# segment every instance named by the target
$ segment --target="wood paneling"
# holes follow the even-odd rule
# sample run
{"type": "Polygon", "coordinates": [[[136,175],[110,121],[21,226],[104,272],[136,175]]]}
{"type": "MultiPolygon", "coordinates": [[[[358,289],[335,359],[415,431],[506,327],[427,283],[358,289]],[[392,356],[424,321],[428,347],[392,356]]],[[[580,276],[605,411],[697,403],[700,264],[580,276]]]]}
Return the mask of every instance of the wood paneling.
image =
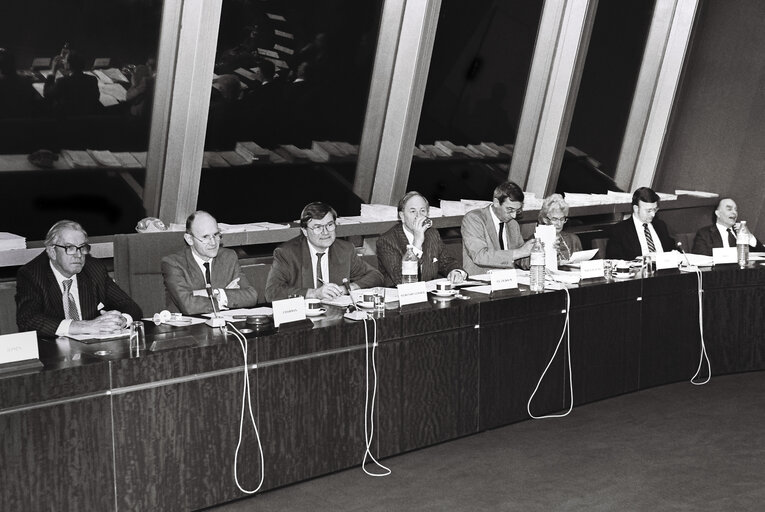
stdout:
{"type": "Polygon", "coordinates": [[[0,490],[0,511],[55,511],[114,510],[114,490],[111,427],[109,397],[103,396],[8,414],[0,414],[0,460],[3,466],[0,490]]]}

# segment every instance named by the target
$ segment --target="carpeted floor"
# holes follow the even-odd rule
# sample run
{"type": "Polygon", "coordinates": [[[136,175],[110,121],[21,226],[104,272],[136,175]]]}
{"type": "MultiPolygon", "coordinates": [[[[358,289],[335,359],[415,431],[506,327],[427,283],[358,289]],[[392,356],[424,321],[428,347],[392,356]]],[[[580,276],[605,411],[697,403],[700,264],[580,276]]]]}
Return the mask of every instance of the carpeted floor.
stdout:
{"type": "Polygon", "coordinates": [[[567,418],[527,421],[384,460],[393,475],[373,479],[355,468],[210,509],[229,512],[252,511],[598,511],[765,511],[765,371],[712,378],[708,385],[696,387],[687,382],[652,389],[576,408],[567,418]]]}

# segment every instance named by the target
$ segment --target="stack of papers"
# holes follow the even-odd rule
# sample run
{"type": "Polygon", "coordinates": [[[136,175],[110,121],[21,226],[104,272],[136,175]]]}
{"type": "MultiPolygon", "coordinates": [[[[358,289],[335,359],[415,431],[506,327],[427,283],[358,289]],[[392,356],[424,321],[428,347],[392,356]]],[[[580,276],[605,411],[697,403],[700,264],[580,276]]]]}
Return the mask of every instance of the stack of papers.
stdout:
{"type": "Polygon", "coordinates": [[[98,167],[98,165],[86,151],[82,150],[65,150],[67,149],[61,151],[61,155],[68,164],[73,168],[89,168],[98,167]]]}
{"type": "Polygon", "coordinates": [[[441,199],[440,202],[440,210],[442,211],[442,215],[447,216],[460,216],[464,215],[465,211],[465,205],[461,201],[457,201],[445,200],[441,199]]]}
{"type": "Polygon", "coordinates": [[[263,148],[253,141],[244,141],[240,142],[236,142],[235,151],[246,160],[250,162],[254,160],[263,159],[268,159],[270,153],[269,150],[263,148]]]}
{"type": "Polygon", "coordinates": [[[263,222],[240,224],[228,224],[219,222],[218,225],[222,233],[230,233],[241,232],[270,230],[285,229],[289,228],[289,224],[279,224],[267,222],[263,222]]]}
{"type": "Polygon", "coordinates": [[[87,152],[99,165],[106,167],[122,167],[121,163],[110,151],[106,150],[92,150],[88,149],[87,152]]]}
{"type": "Polygon", "coordinates": [[[678,189],[674,191],[676,195],[690,195],[698,197],[706,198],[710,198],[719,197],[719,194],[711,192],[684,190],[678,189]]]}
{"type": "Polygon", "coordinates": [[[0,232],[0,250],[11,250],[26,249],[26,239],[23,237],[12,233],[6,232],[0,232]]]}
{"type": "Polygon", "coordinates": [[[392,206],[379,204],[361,204],[361,218],[379,221],[383,221],[398,220],[398,211],[396,206],[392,206]]]}

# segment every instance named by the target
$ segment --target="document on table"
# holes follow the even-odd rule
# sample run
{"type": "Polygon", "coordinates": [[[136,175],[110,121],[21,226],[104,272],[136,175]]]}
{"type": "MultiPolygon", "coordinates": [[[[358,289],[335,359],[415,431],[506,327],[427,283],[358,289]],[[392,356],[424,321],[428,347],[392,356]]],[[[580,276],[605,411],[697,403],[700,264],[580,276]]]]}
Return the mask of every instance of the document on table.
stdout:
{"type": "Polygon", "coordinates": [[[594,249],[580,251],[577,251],[572,254],[570,258],[569,263],[580,263],[583,261],[587,261],[592,259],[597,253],[599,249],[594,249]]]}
{"type": "MultiPolygon", "coordinates": [[[[223,318],[227,321],[241,320],[248,316],[261,315],[273,316],[273,309],[270,307],[258,307],[256,308],[242,308],[220,311],[215,316],[223,318]]],[[[207,313],[202,315],[211,318],[215,315],[212,313],[207,313]]]]}
{"type": "Polygon", "coordinates": [[[130,333],[130,329],[122,329],[122,330],[110,332],[103,333],[81,334],[77,335],[73,334],[68,334],[67,337],[80,341],[98,340],[103,341],[121,338],[125,337],[129,337],[130,333]]]}

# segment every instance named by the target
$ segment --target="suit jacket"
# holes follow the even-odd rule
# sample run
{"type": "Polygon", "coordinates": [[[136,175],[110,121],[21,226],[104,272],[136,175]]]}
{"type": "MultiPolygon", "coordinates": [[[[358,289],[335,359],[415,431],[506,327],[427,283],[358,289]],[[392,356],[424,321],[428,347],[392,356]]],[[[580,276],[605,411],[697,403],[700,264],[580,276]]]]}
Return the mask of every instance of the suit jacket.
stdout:
{"type": "MultiPolygon", "coordinates": [[[[631,260],[642,255],[640,243],[632,216],[612,226],[609,231],[608,242],[606,248],[606,258],[613,259],[631,260]]],[[[652,224],[657,234],[663,250],[667,252],[675,249],[675,241],[669,234],[666,224],[661,220],[654,218],[652,224]]]]}
{"type": "MultiPolygon", "coordinates": [[[[378,262],[378,266],[383,276],[386,286],[395,286],[402,282],[401,261],[406,251],[406,247],[409,243],[402,224],[399,223],[379,237],[376,244],[378,262]]],[[[420,262],[420,279],[424,281],[435,279],[440,275],[446,277],[450,271],[459,268],[457,261],[446,252],[445,247],[437,230],[427,228],[422,246],[423,253],[420,262]]]]}
{"type": "MultiPolygon", "coordinates": [[[[43,252],[21,268],[17,274],[17,290],[16,297],[18,326],[21,331],[36,330],[40,336],[54,336],[59,324],[65,317],[63,306],[62,291],[51,268],[47,254],[43,252]]],[[[109,276],[104,265],[97,259],[87,255],[82,271],[77,276],[78,291],[82,320],[92,320],[99,316],[98,304],[102,304],[104,310],[116,310],[131,315],[135,320],[142,317],[141,309],[109,276]]]]}
{"type": "MultiPolygon", "coordinates": [[[[314,272],[307,240],[302,234],[297,237],[284,243],[275,250],[273,256],[273,263],[267,279],[265,296],[268,302],[287,298],[291,295],[306,295],[308,289],[314,288],[314,272]]],[[[344,277],[351,283],[355,283],[361,288],[367,288],[381,285],[383,281],[381,273],[357,255],[353,244],[344,240],[336,239],[329,250],[328,260],[329,272],[329,281],[342,286],[344,277]]]]}
{"type": "Polygon", "coordinates": [[[492,268],[514,268],[515,264],[511,250],[521,247],[524,243],[517,221],[511,220],[504,225],[508,235],[509,243],[505,250],[500,250],[498,234],[493,222],[490,210],[491,204],[483,208],[469,211],[463,218],[461,228],[463,244],[463,267],[470,275],[481,274],[492,268]]]}
{"type": "MultiPolygon", "coordinates": [[[[191,248],[187,246],[181,251],[164,257],[161,262],[166,294],[166,307],[172,312],[180,312],[186,315],[191,315],[212,312],[212,304],[208,296],[201,297],[192,295],[194,290],[204,289],[206,285],[205,277],[193,256],[191,248]]],[[[257,302],[257,292],[250,284],[241,270],[236,253],[232,249],[220,248],[217,256],[212,260],[211,269],[211,284],[213,288],[224,288],[234,279],[239,278],[239,289],[225,289],[229,308],[253,307],[257,302]]],[[[216,309],[220,306],[216,300],[216,309]]]]}
{"type": "MultiPolygon", "coordinates": [[[[695,254],[699,254],[711,256],[713,251],[711,250],[716,247],[723,247],[723,242],[716,224],[700,228],[697,232],[694,239],[692,252],[695,254]]],[[[761,252],[765,251],[765,247],[758,240],[755,246],[749,248],[753,251],[761,252]]]]}

